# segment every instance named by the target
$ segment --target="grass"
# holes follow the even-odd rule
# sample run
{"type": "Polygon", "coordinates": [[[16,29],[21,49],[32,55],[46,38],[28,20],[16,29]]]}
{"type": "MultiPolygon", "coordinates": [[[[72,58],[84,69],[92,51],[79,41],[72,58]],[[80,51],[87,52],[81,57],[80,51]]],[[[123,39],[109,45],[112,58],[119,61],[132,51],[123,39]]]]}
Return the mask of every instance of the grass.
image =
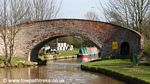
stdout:
{"type": "Polygon", "coordinates": [[[79,50],[80,49],[75,48],[74,50],[62,51],[63,50],[57,51],[56,55],[55,53],[49,53],[42,55],[42,54],[38,56],[38,58],[44,61],[45,60],[46,60],[48,59],[44,56],[49,55],[51,55],[59,57],[63,57],[72,56],[78,54],[79,50]]]}
{"type": "Polygon", "coordinates": [[[150,54],[150,40],[145,40],[144,47],[144,52],[146,52],[150,54]]]}
{"type": "MultiPolygon", "coordinates": [[[[16,56],[15,56],[13,57],[12,58],[12,62],[16,62],[25,60],[25,58],[16,56]]],[[[6,58],[4,56],[0,56],[0,63],[6,58]]]]}
{"type": "MultiPolygon", "coordinates": [[[[47,55],[52,55],[65,57],[66,56],[70,56],[78,54],[79,51],[80,50],[75,48],[74,50],[62,51],[63,50],[57,51],[56,55],[55,53],[50,53],[44,54],[47,55]]],[[[43,55],[39,55],[39,58],[43,56],[45,56],[43,55]]]]}
{"type": "Polygon", "coordinates": [[[147,53],[143,55],[147,58],[145,59],[150,62],[150,40],[145,40],[144,45],[144,52],[147,53]]]}
{"type": "Polygon", "coordinates": [[[4,56],[0,56],[0,64],[2,64],[4,59],[4,56]]]}
{"type": "Polygon", "coordinates": [[[131,62],[129,61],[131,60],[126,60],[117,59],[113,60],[106,60],[95,62],[87,63],[82,65],[84,65],[90,67],[99,68],[109,70],[113,72],[116,72],[124,75],[125,76],[129,76],[131,77],[140,79],[150,83],[150,67],[148,66],[141,65],[137,67],[133,67],[131,62]]]}
{"type": "Polygon", "coordinates": [[[58,51],[59,53],[58,57],[59,56],[70,56],[78,54],[79,50],[80,49],[73,49],[75,50],[63,51],[58,51]]]}
{"type": "MultiPolygon", "coordinates": [[[[17,56],[16,56],[12,57],[12,58],[11,62],[12,66],[19,66],[20,64],[25,66],[25,65],[29,66],[36,65],[36,63],[27,61],[25,58],[17,56]]],[[[6,58],[4,56],[0,56],[0,67],[4,67],[5,65],[3,64],[3,60],[6,58]]]]}

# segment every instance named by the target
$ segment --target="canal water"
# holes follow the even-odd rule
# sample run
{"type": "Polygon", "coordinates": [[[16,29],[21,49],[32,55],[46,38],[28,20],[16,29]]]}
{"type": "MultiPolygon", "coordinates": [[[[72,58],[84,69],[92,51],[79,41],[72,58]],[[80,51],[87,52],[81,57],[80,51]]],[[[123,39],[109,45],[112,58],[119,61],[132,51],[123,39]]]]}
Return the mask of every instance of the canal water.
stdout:
{"type": "Polygon", "coordinates": [[[14,68],[0,69],[0,84],[124,84],[123,82],[116,80],[101,74],[97,73],[93,73],[84,71],[80,69],[80,62],[76,59],[66,59],[68,60],[51,61],[50,60],[46,66],[26,67],[28,68],[14,68]]]}

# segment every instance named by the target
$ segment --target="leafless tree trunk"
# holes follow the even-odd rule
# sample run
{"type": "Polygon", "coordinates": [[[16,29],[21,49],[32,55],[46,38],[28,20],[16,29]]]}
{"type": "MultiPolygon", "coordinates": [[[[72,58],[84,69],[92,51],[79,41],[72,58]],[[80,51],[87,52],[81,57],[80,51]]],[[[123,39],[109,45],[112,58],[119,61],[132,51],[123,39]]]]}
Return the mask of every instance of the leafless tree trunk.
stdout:
{"type": "Polygon", "coordinates": [[[8,62],[11,63],[11,59],[14,54],[14,50],[15,40],[16,34],[21,30],[15,26],[18,24],[19,24],[24,21],[24,17],[27,13],[27,12],[29,9],[29,7],[27,7],[27,1],[23,0],[11,0],[9,15],[9,21],[10,25],[9,32],[9,39],[8,37],[9,43],[9,58],[8,62]]]}

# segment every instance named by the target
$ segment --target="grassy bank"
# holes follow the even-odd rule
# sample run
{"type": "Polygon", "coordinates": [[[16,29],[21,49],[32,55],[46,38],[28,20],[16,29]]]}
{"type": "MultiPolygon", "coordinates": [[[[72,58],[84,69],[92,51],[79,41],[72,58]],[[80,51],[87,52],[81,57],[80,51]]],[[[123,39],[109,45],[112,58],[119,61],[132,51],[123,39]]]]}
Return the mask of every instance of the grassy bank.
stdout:
{"type": "MultiPolygon", "coordinates": [[[[56,57],[60,58],[59,57],[61,58],[65,58],[69,56],[73,56],[77,54],[78,54],[79,50],[80,49],[75,48],[74,50],[62,51],[57,51],[57,53],[52,53],[40,54],[38,58],[42,60],[50,60],[48,59],[52,57],[51,56],[58,58],[56,57]]],[[[55,58],[54,57],[54,59],[55,59],[55,58]]]]}
{"type": "Polygon", "coordinates": [[[63,51],[57,51],[59,52],[58,56],[70,56],[78,54],[79,50],[80,49],[73,49],[75,50],[63,51]]]}
{"type": "Polygon", "coordinates": [[[99,70],[98,69],[102,70],[100,69],[104,70],[108,70],[109,72],[113,72],[118,73],[124,76],[125,77],[130,77],[134,79],[137,79],[148,82],[149,84],[150,82],[150,67],[148,66],[141,65],[137,67],[133,67],[131,62],[129,61],[131,60],[125,60],[118,59],[114,60],[105,60],[94,62],[83,64],[83,66],[85,66],[89,68],[95,69],[99,70]]]}
{"type": "Polygon", "coordinates": [[[144,45],[144,54],[143,54],[145,58],[146,61],[150,62],[150,40],[145,40],[144,45]]]}
{"type": "Polygon", "coordinates": [[[62,56],[62,57],[75,55],[78,54],[79,51],[80,50],[75,48],[74,50],[70,50],[62,51],[62,50],[55,52],[57,53],[52,52],[54,53],[48,53],[38,55],[40,56],[49,55],[62,56]]]}
{"type": "Polygon", "coordinates": [[[150,40],[145,40],[144,45],[144,52],[146,52],[150,54],[150,40]]]}
{"type": "MultiPolygon", "coordinates": [[[[30,62],[25,59],[26,58],[20,57],[16,57],[16,56],[12,58],[11,65],[10,67],[20,67],[31,66],[36,65],[38,64],[34,62],[30,62]]],[[[2,68],[6,67],[4,64],[3,60],[6,58],[4,56],[0,56],[0,68],[2,68]]]]}

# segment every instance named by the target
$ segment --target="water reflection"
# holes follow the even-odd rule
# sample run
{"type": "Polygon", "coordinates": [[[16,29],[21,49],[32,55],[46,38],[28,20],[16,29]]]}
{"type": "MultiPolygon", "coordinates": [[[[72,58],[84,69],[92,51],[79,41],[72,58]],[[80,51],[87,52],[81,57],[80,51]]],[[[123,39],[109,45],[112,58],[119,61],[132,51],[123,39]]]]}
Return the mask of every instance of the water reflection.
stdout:
{"type": "Polygon", "coordinates": [[[46,66],[33,67],[23,68],[15,68],[9,69],[11,68],[4,69],[0,69],[0,84],[113,84],[123,84],[122,82],[118,81],[100,74],[93,73],[82,71],[80,68],[80,63],[75,59],[71,59],[73,60],[68,60],[54,61],[48,62],[50,63],[46,66]],[[13,81],[11,81],[7,80],[9,79],[13,81]],[[16,80],[14,83],[13,80],[16,80]],[[31,79],[33,80],[28,80],[31,79]],[[44,82],[45,80],[46,82],[44,82]],[[47,81],[46,80],[47,78],[47,81]]]}

